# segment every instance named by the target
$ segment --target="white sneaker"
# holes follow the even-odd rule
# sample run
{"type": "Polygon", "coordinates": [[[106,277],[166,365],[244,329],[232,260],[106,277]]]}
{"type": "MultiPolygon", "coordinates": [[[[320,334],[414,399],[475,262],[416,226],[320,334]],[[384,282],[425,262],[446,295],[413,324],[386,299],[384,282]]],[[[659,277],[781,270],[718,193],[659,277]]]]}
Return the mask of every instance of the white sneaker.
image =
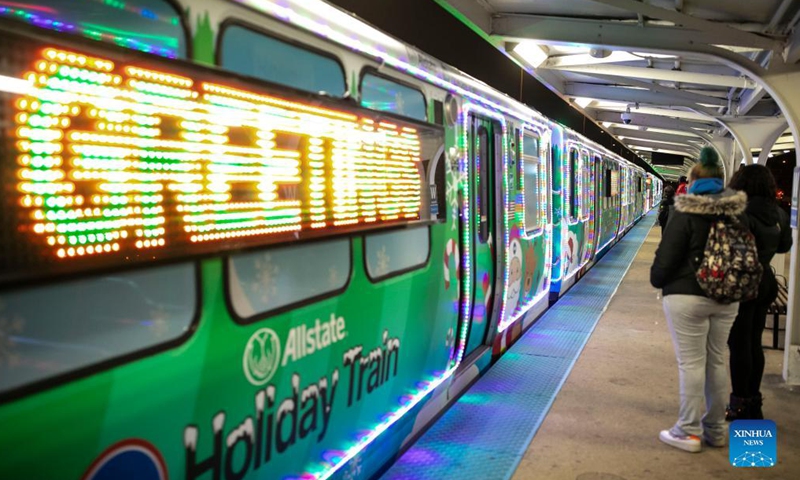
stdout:
{"type": "Polygon", "coordinates": [[[674,447],[688,452],[695,453],[700,452],[702,448],[701,440],[700,437],[693,435],[678,436],[674,435],[668,430],[663,430],[660,432],[659,439],[663,442],[674,447]]]}

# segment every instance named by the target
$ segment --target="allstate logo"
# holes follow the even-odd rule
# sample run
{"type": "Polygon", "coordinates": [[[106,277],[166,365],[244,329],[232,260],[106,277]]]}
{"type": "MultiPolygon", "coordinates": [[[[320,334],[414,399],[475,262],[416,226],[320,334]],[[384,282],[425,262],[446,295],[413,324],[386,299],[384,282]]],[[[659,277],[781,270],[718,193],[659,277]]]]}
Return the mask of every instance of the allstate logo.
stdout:
{"type": "Polygon", "coordinates": [[[280,359],[280,342],[278,336],[272,329],[266,328],[261,328],[254,333],[248,340],[244,350],[243,361],[243,367],[244,373],[247,379],[251,384],[259,386],[264,384],[270,380],[277,369],[280,359]]]}

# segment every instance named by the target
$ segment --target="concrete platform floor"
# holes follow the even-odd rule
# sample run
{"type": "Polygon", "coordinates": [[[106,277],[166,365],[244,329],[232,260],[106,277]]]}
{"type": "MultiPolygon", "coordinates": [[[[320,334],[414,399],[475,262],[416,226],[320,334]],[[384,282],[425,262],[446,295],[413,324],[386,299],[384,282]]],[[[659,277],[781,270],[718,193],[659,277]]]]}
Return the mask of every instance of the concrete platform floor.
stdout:
{"type": "Polygon", "coordinates": [[[800,387],[786,387],[781,378],[783,351],[766,350],[767,364],[762,387],[765,417],[775,421],[778,428],[778,466],[771,468],[734,468],[729,464],[727,448],[715,449],[705,447],[700,454],[690,454],[665,445],[658,440],[658,432],[671,426],[676,419],[678,407],[678,372],[670,337],[657,291],[649,283],[649,268],[660,238],[660,228],[653,228],[558,396],[513,476],[512,480],[625,480],[648,479],[800,479],[800,387]]]}

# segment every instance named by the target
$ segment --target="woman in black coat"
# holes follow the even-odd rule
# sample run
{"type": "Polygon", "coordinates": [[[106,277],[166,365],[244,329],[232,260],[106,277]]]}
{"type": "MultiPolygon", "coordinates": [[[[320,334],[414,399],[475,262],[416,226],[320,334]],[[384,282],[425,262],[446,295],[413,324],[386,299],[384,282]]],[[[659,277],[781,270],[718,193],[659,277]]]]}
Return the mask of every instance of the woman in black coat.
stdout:
{"type": "Polygon", "coordinates": [[[759,287],[759,294],[756,299],[740,303],[739,310],[729,337],[731,382],[732,390],[726,420],[747,419],[762,419],[760,384],[762,379],[765,361],[762,346],[762,335],[766,322],[767,310],[778,294],[778,284],[770,264],[774,254],[788,252],[793,244],[788,216],[777,204],[775,180],[768,168],[762,165],[747,165],[735,173],[730,183],[730,189],[746,192],[748,199],[746,213],[748,225],[756,240],[759,258],[764,271],[759,287]]]}
{"type": "Polygon", "coordinates": [[[663,198],[660,204],[658,214],[658,222],[660,226],[663,230],[668,220],[670,211],[670,207],[674,206],[675,189],[671,186],[665,186],[663,194],[663,198]]]}

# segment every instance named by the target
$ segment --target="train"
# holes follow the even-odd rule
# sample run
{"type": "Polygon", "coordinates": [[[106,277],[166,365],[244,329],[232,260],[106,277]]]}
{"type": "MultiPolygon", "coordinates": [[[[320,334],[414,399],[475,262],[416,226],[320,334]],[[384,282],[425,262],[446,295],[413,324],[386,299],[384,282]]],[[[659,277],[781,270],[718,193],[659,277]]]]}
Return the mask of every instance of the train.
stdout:
{"type": "Polygon", "coordinates": [[[604,254],[661,200],[662,179],[517,101],[321,0],[23,0],[0,3],[0,117],[2,124],[0,242],[0,478],[107,480],[361,479],[375,477],[406,448],[604,254]]]}

